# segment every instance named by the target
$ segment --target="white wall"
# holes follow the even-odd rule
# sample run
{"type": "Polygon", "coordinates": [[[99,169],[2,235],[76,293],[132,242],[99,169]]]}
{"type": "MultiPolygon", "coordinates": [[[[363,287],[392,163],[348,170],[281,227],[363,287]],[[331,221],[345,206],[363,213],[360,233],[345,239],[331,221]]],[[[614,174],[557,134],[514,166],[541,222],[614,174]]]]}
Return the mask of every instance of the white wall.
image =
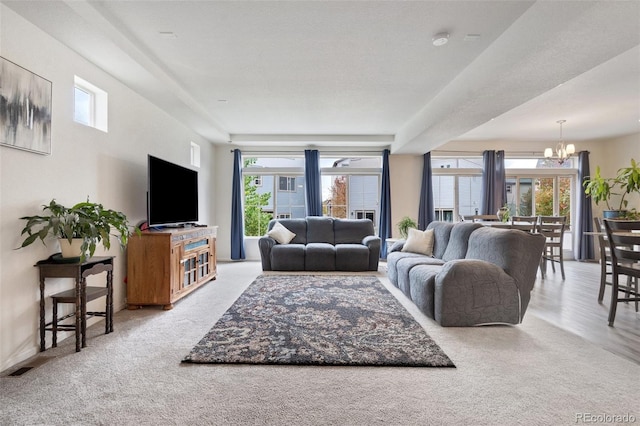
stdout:
{"type": "MultiPolygon", "coordinates": [[[[51,81],[53,89],[52,122],[52,153],[49,157],[0,145],[0,372],[36,353],[39,347],[39,281],[35,262],[58,251],[55,241],[45,246],[38,243],[19,250],[13,250],[21,244],[20,231],[25,224],[18,217],[36,214],[53,198],[64,204],[72,204],[89,198],[107,207],[124,212],[134,225],[146,217],[146,167],[147,153],[189,167],[191,140],[201,145],[201,167],[199,171],[200,199],[200,223],[215,224],[212,202],[216,199],[216,189],[212,183],[211,165],[215,163],[215,154],[211,144],[123,85],[26,21],[4,5],[0,5],[0,56],[9,60],[51,81]],[[109,97],[109,132],[105,133],[73,122],[73,85],[74,73],[106,91],[109,97]]],[[[114,276],[115,308],[123,309],[125,302],[126,253],[120,252],[114,239],[109,255],[117,255],[114,276]]],[[[72,286],[70,279],[47,280],[47,295],[72,286]]],[[[51,315],[48,303],[46,312],[51,315]]]]}
{"type": "MultiPolygon", "coordinates": [[[[616,177],[618,168],[628,167],[632,157],[636,162],[640,161],[640,133],[630,135],[601,141],[594,142],[595,147],[590,149],[590,167],[591,173],[595,173],[596,167],[600,166],[602,175],[606,177],[616,177]]],[[[640,211],[640,196],[637,194],[632,194],[625,197],[628,201],[628,209],[635,208],[640,211]]],[[[606,206],[602,204],[598,206],[593,204],[593,216],[602,216],[602,211],[606,210],[606,206]]],[[[615,201],[612,198],[612,209],[615,201]]]]}
{"type": "Polygon", "coordinates": [[[423,155],[390,155],[389,159],[390,179],[392,230],[392,238],[401,238],[396,224],[404,217],[407,216],[418,222],[419,207],[421,187],[423,167],[423,155]]]}

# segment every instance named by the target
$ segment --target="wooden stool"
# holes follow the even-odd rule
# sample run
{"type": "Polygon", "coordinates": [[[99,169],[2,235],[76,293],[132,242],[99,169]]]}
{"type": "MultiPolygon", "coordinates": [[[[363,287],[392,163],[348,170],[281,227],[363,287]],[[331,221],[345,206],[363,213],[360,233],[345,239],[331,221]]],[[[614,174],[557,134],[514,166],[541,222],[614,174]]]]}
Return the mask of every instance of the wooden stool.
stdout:
{"type": "MultiPolygon", "coordinates": [[[[53,321],[45,326],[52,326],[46,330],[52,331],[52,347],[57,347],[57,331],[76,331],[76,324],[59,324],[59,322],[75,316],[75,311],[58,319],[58,304],[64,303],[69,304],[76,304],[77,298],[75,289],[73,289],[57,293],[51,296],[53,304],[53,321]]],[[[85,295],[84,302],[87,303],[101,297],[106,296],[105,310],[96,312],[87,312],[86,305],[82,306],[80,311],[84,314],[82,321],[86,325],[86,319],[95,316],[105,317],[105,335],[113,331],[112,325],[113,305],[109,303],[109,287],[103,287],[87,286],[85,289],[85,295]]],[[[82,327],[82,332],[85,332],[85,327],[82,327]]],[[[85,340],[84,334],[81,340],[85,340]]]]}

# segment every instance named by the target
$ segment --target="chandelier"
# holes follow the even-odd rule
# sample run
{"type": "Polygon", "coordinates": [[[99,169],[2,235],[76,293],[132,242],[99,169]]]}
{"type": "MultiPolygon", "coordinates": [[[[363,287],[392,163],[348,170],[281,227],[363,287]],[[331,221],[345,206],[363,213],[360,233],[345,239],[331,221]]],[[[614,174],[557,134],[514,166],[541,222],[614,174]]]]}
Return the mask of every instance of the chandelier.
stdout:
{"type": "Polygon", "coordinates": [[[565,146],[564,140],[563,139],[562,126],[567,120],[558,120],[557,122],[560,126],[560,138],[555,150],[551,148],[546,148],[544,152],[544,157],[548,160],[554,160],[561,165],[565,163],[575,152],[575,148],[574,144],[569,144],[565,146]]]}

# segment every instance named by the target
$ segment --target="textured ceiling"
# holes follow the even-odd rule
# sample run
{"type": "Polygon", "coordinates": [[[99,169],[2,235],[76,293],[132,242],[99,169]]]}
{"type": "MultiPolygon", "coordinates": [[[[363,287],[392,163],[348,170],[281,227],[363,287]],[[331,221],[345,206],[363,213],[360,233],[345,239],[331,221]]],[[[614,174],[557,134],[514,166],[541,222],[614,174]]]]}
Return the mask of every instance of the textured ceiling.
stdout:
{"type": "Polygon", "coordinates": [[[365,147],[390,146],[395,153],[423,153],[452,140],[511,140],[520,143],[558,139],[558,119],[567,119],[566,139],[596,139],[640,132],[640,2],[576,1],[430,1],[416,2],[370,1],[249,2],[241,1],[74,1],[2,1],[16,11],[213,142],[255,145],[346,146],[365,147]],[[431,44],[434,33],[449,32],[449,43],[439,48],[431,44]]]}

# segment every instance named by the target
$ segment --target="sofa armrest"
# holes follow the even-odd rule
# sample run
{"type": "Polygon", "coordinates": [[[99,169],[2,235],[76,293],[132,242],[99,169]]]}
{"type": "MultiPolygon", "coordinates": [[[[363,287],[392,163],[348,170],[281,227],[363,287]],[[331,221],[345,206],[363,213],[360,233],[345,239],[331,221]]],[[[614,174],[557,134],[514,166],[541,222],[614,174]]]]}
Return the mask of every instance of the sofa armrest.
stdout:
{"type": "Polygon", "coordinates": [[[466,259],[447,261],[435,280],[435,304],[434,309],[435,319],[442,325],[470,326],[491,323],[503,323],[516,324],[520,323],[522,318],[521,313],[520,292],[514,278],[509,275],[500,267],[492,263],[480,260],[466,259]]]}
{"type": "Polygon", "coordinates": [[[377,236],[373,235],[367,235],[369,236],[364,237],[362,241],[362,244],[370,248],[377,246],[379,248],[381,243],[381,239],[377,236]]]}
{"type": "Polygon", "coordinates": [[[264,271],[272,271],[271,264],[271,260],[270,256],[272,247],[278,243],[272,238],[268,236],[264,236],[258,239],[258,243],[260,254],[261,255],[262,269],[264,271]]]}
{"type": "Polygon", "coordinates": [[[388,250],[387,255],[390,253],[394,252],[398,252],[402,251],[403,248],[406,241],[406,239],[401,239],[394,242],[394,243],[388,250]]]}
{"type": "Polygon", "coordinates": [[[373,235],[368,235],[363,238],[362,243],[364,245],[369,249],[369,270],[377,270],[380,256],[381,248],[381,241],[380,237],[373,235]]]}

